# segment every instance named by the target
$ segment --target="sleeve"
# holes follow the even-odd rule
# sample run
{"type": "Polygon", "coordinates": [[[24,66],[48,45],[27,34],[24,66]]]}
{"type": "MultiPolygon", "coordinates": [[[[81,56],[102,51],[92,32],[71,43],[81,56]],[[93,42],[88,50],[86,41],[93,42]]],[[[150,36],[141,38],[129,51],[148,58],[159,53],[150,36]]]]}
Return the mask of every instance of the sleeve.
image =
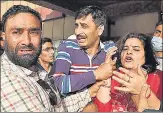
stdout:
{"type": "Polygon", "coordinates": [[[150,85],[151,89],[154,93],[154,95],[155,93],[157,97],[161,100],[162,100],[162,71],[157,70],[157,71],[148,75],[147,83],[150,85]]]}
{"type": "Polygon", "coordinates": [[[52,68],[54,73],[53,77],[51,78],[53,79],[55,84],[58,88],[59,90],[62,94],[66,94],[68,93],[77,91],[82,89],[91,84],[95,83],[95,77],[93,71],[86,72],[86,73],[70,75],[69,73],[71,66],[72,63],[71,60],[70,52],[68,50],[68,48],[67,48],[65,43],[61,43],[58,50],[58,54],[55,62],[52,68]]]}
{"type": "Polygon", "coordinates": [[[98,98],[97,97],[93,99],[95,100],[93,100],[96,105],[98,109],[98,112],[111,112],[112,109],[111,100],[106,103],[104,103],[100,102],[98,98]]]}
{"type": "Polygon", "coordinates": [[[81,112],[86,105],[91,101],[92,101],[92,100],[90,96],[89,91],[90,90],[86,89],[84,91],[73,94],[70,95],[65,97],[64,100],[65,105],[69,113],[70,112],[81,112]]]}
{"type": "Polygon", "coordinates": [[[163,99],[162,91],[163,87],[162,89],[163,83],[162,79],[163,81],[163,76],[162,78],[163,74],[162,72],[163,72],[163,71],[160,71],[159,71],[158,75],[159,73],[160,83],[158,91],[159,89],[158,94],[158,96],[161,101],[163,101],[162,99],[163,99]]]}
{"type": "MultiPolygon", "coordinates": [[[[2,112],[43,112],[48,111],[48,110],[38,98],[35,93],[31,90],[30,86],[26,84],[24,80],[20,79],[20,80],[16,78],[17,79],[10,79],[13,77],[10,77],[10,78],[6,76],[3,77],[3,82],[1,84],[1,108],[2,112]]],[[[14,75],[9,75],[12,76],[14,75]]]]}

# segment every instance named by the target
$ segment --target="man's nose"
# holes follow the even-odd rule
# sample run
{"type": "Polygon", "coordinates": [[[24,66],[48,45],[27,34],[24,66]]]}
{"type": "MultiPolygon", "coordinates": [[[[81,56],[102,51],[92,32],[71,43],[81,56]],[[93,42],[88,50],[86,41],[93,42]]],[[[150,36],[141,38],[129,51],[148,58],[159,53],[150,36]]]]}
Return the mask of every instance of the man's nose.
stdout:
{"type": "Polygon", "coordinates": [[[27,45],[31,43],[31,38],[28,32],[24,32],[22,37],[23,39],[23,44],[27,45]]]}
{"type": "Polygon", "coordinates": [[[80,28],[82,27],[77,27],[79,28],[75,28],[75,34],[78,35],[83,33],[82,29],[80,28]]]}

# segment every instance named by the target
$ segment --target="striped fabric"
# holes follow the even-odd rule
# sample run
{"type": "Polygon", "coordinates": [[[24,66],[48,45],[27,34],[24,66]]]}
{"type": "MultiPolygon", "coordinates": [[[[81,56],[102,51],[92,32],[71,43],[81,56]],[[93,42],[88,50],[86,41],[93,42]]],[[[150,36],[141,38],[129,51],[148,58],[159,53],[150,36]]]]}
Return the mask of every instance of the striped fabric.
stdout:
{"type": "Polygon", "coordinates": [[[83,73],[86,72],[94,70],[98,68],[100,66],[96,65],[92,65],[90,68],[90,65],[74,65],[76,64],[72,65],[70,69],[70,73],[75,74],[83,73]]]}
{"type": "Polygon", "coordinates": [[[71,64],[70,54],[66,52],[62,51],[59,51],[57,56],[56,59],[57,61],[57,59],[60,60],[64,60],[70,63],[71,64]]]}
{"type": "Polygon", "coordinates": [[[55,83],[64,97],[64,101],[66,106],[68,110],[68,112],[74,112],[81,111],[86,104],[87,106],[87,103],[91,101],[91,100],[88,89],[90,85],[96,82],[93,70],[97,69],[104,61],[106,54],[106,53],[103,48],[105,46],[104,45],[99,47],[99,51],[96,55],[92,57],[88,56],[88,55],[85,51],[81,49],[76,40],[66,40],[61,43],[58,49],[58,55],[56,59],[55,65],[53,66],[52,70],[54,70],[54,75],[53,73],[55,83]]]}
{"type": "Polygon", "coordinates": [[[11,62],[8,58],[5,53],[1,56],[1,111],[4,112],[43,112],[64,111],[63,107],[61,104],[57,106],[51,106],[50,102],[49,101],[49,97],[43,88],[36,82],[38,79],[38,77],[31,71],[27,69],[16,65],[11,62]]]}

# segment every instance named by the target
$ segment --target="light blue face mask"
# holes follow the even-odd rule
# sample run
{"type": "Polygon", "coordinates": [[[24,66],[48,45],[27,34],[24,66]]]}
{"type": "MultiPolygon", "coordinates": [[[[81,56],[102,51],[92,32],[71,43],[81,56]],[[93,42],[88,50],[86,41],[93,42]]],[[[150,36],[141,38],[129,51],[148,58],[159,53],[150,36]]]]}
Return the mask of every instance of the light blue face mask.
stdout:
{"type": "Polygon", "coordinates": [[[163,51],[163,48],[162,50],[163,43],[162,38],[159,37],[153,36],[152,40],[151,40],[153,47],[155,51],[163,51]]]}

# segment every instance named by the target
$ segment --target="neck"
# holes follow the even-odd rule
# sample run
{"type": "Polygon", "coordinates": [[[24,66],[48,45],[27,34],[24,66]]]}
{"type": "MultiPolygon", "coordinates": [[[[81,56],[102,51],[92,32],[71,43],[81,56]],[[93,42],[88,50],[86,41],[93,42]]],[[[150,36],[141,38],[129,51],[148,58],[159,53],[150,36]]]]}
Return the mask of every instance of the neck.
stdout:
{"type": "Polygon", "coordinates": [[[28,68],[28,69],[32,71],[37,72],[38,70],[36,67],[36,65],[33,65],[28,68]]]}
{"type": "Polygon", "coordinates": [[[48,72],[50,71],[48,70],[52,67],[51,66],[49,62],[46,62],[39,60],[40,65],[48,72]]]}
{"type": "Polygon", "coordinates": [[[163,52],[155,52],[156,56],[159,57],[163,57],[163,52]]]}
{"type": "MultiPolygon", "coordinates": [[[[100,40],[97,40],[93,45],[93,46],[87,49],[86,48],[86,52],[88,53],[88,55],[94,56],[98,51],[100,40]]],[[[99,37],[99,39],[100,39],[100,38],[99,37]]]]}

